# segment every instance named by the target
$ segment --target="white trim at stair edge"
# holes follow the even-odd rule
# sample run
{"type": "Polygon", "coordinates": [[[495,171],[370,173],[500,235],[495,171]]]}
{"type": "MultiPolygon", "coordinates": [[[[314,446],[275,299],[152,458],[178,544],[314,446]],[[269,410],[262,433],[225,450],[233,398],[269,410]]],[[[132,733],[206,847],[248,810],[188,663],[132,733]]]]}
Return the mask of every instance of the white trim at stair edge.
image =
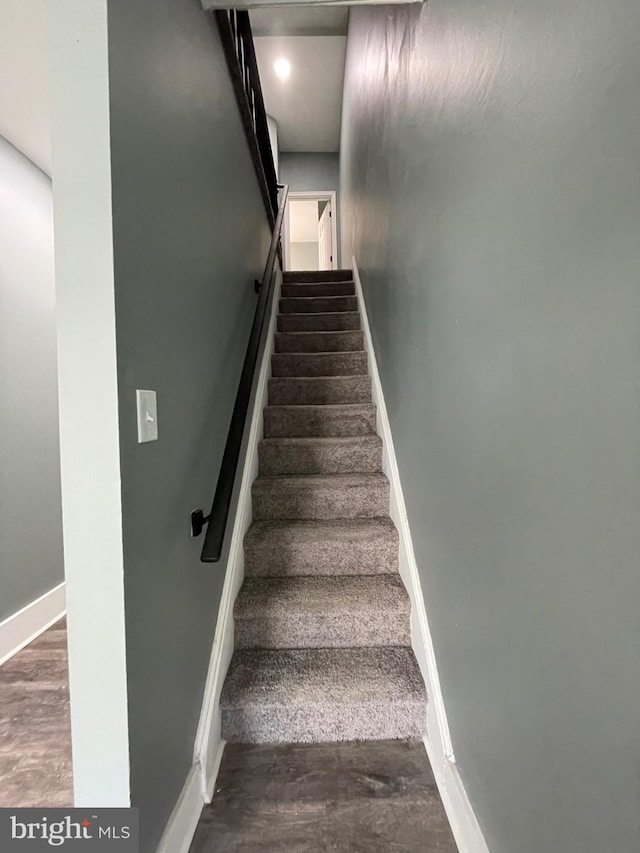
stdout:
{"type": "Polygon", "coordinates": [[[275,343],[276,322],[280,285],[279,279],[274,290],[269,327],[258,379],[246,453],[243,465],[237,512],[234,521],[229,557],[207,677],[201,716],[196,737],[194,759],[202,768],[202,791],[207,803],[211,800],[224,745],[220,733],[219,698],[234,648],[233,606],[244,577],[244,558],[243,539],[252,521],[251,486],[258,472],[258,445],[263,433],[262,411],[267,404],[268,382],[275,343]]]}
{"type": "Polygon", "coordinates": [[[65,582],[62,582],[0,623],[0,665],[4,664],[10,658],[34,640],[48,628],[64,616],[66,609],[65,582]]]}
{"type": "Polygon", "coordinates": [[[412,644],[428,693],[427,732],[424,741],[440,794],[460,853],[490,853],[472,809],[456,765],[455,761],[432,641],[407,516],[389,421],[381,383],[355,255],[352,259],[353,274],[372,381],[373,400],[377,408],[377,428],[383,442],[383,470],[390,483],[390,513],[400,537],[400,574],[411,600],[411,636],[412,644]]]}
{"type": "Polygon", "coordinates": [[[199,765],[193,764],[190,770],[185,783],[167,823],[166,827],[158,846],[157,853],[188,853],[194,835],[198,824],[204,803],[204,799],[201,791],[200,770],[199,765]]]}
{"type": "Polygon", "coordinates": [[[175,807],[170,816],[156,853],[188,853],[204,805],[212,799],[224,748],[219,707],[220,695],[234,649],[233,605],[244,578],[244,557],[243,540],[252,518],[251,485],[258,472],[258,444],[262,436],[262,412],[267,403],[268,381],[274,348],[280,284],[277,280],[274,291],[268,331],[256,391],[237,507],[232,534],[228,561],[205,685],[201,713],[195,741],[193,763],[175,807]]]}

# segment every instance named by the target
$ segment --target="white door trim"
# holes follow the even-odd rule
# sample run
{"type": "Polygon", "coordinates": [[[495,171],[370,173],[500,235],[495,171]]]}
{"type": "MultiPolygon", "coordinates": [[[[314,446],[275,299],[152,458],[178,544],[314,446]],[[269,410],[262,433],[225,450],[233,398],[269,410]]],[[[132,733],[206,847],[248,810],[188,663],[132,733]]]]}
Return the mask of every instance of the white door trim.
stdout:
{"type": "MultiPolygon", "coordinates": [[[[331,269],[338,269],[337,214],[337,192],[329,190],[320,190],[310,191],[290,191],[288,195],[288,201],[293,199],[302,200],[328,200],[331,208],[332,234],[332,265],[331,269]]],[[[290,270],[289,227],[289,208],[287,203],[283,224],[283,236],[284,270],[290,270]]]]}

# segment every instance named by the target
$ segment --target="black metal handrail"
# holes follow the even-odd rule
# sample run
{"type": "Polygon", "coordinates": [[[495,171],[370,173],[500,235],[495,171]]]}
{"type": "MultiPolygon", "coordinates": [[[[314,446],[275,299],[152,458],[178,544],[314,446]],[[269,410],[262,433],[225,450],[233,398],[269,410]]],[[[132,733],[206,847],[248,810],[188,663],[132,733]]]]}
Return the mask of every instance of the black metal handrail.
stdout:
{"type": "Polygon", "coordinates": [[[277,178],[271,146],[266,112],[262,92],[248,10],[216,10],[215,15],[226,59],[252,157],[257,173],[264,202],[273,226],[278,205],[278,191],[277,178]]]}
{"type": "Polygon", "coordinates": [[[199,536],[206,524],[208,525],[201,556],[202,562],[216,562],[220,560],[232,497],[236,473],[241,450],[244,431],[267,309],[270,304],[275,278],[275,263],[279,249],[280,235],[289,186],[279,185],[280,196],[271,243],[262,281],[256,284],[259,295],[241,375],[210,514],[206,518],[200,508],[191,514],[192,536],[199,536]]]}

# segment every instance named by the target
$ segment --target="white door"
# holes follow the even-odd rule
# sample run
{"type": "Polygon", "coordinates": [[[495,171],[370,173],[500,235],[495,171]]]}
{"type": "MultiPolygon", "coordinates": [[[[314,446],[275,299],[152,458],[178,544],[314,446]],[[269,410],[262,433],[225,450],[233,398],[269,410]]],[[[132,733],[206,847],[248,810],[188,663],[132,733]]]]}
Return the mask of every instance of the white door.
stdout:
{"type": "Polygon", "coordinates": [[[329,202],[325,207],[319,221],[319,270],[329,270],[333,268],[332,226],[331,213],[331,203],[329,202]]]}

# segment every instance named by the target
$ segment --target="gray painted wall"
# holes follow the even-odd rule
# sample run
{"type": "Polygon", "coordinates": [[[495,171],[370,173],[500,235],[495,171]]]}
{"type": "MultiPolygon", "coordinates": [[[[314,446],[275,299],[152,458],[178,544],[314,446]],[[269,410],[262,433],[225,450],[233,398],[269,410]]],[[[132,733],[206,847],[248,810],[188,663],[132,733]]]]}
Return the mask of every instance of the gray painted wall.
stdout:
{"type": "Polygon", "coordinates": [[[279,160],[279,177],[281,182],[289,184],[290,191],[321,190],[330,190],[339,191],[339,155],[334,153],[317,153],[313,152],[303,153],[281,152],[279,160]]]}
{"type": "Polygon", "coordinates": [[[1,621],[63,581],[63,569],[56,355],[55,297],[51,181],[41,170],[0,136],[0,612],[1,621]]]}
{"type": "Polygon", "coordinates": [[[256,302],[253,280],[261,277],[270,239],[268,223],[215,25],[202,11],[199,0],[145,0],[127,5],[113,0],[109,5],[111,128],[116,311],[119,388],[128,692],[132,804],[141,807],[142,853],[153,851],[189,771],[224,575],[226,552],[220,565],[206,565],[199,562],[202,539],[189,539],[189,513],[195,506],[210,507],[256,302]],[[136,444],[135,388],[157,390],[159,439],[156,443],[136,444]]]}
{"type": "MultiPolygon", "coordinates": [[[[336,191],[338,208],[340,208],[340,196],[339,192],[340,178],[340,160],[338,154],[309,152],[300,153],[292,152],[284,152],[279,154],[279,180],[283,183],[289,184],[290,191],[327,190],[336,191]]],[[[335,211],[338,246],[338,251],[341,252],[341,229],[340,210],[335,211]]]]}
{"type": "Polygon", "coordinates": [[[493,853],[629,853],[640,848],[640,615],[640,417],[638,375],[640,238],[640,114],[637,97],[640,74],[640,5],[637,1],[541,0],[431,0],[426,6],[407,9],[351,9],[342,130],[342,221],[346,260],[354,250],[359,263],[459,769],[493,853]]]}

